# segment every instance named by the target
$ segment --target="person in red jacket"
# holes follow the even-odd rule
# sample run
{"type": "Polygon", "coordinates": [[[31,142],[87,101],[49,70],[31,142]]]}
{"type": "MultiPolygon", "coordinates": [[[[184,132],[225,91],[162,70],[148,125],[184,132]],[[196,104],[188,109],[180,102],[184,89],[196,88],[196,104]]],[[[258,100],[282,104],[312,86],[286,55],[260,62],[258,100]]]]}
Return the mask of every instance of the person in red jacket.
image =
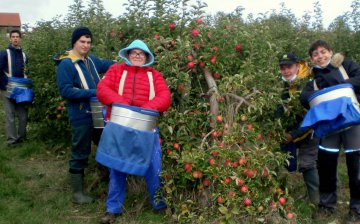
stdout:
{"type": "Polygon", "coordinates": [[[106,205],[107,205],[106,214],[101,220],[101,223],[112,223],[121,212],[123,203],[125,197],[126,175],[131,174],[145,177],[152,205],[155,210],[164,210],[166,205],[161,195],[161,183],[159,175],[161,171],[161,151],[158,132],[156,125],[156,120],[160,113],[165,111],[170,106],[171,96],[169,89],[161,73],[150,66],[154,63],[154,56],[144,42],[140,40],[135,40],[127,47],[119,51],[119,55],[125,62],[118,64],[112,65],[98,85],[97,92],[98,100],[107,106],[107,114],[106,118],[107,122],[102,135],[96,155],[96,160],[109,168],[110,174],[109,190],[106,205]]]}

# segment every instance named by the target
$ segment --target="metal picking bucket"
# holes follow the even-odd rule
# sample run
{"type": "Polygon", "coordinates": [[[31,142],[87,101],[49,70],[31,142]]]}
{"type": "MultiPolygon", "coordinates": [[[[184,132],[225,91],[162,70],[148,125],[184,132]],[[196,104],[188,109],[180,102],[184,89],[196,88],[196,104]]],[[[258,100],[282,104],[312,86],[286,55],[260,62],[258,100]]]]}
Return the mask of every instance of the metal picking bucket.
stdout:
{"type": "Polygon", "coordinates": [[[103,109],[103,104],[98,101],[97,97],[91,97],[90,100],[90,104],[92,117],[93,123],[94,128],[104,128],[104,124],[103,109]]]}
{"type": "Polygon", "coordinates": [[[119,104],[113,104],[112,107],[110,121],[120,125],[143,131],[151,131],[155,129],[157,124],[157,119],[160,114],[158,111],[146,109],[138,107],[119,104]]]}

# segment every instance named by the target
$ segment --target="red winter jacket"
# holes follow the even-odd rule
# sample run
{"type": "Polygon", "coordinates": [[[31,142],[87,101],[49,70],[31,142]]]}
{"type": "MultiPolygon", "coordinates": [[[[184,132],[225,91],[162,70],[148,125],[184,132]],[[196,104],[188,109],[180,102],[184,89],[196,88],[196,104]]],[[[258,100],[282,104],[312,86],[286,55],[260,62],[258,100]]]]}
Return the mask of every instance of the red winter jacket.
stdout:
{"type": "Polygon", "coordinates": [[[150,67],[144,67],[130,66],[123,63],[112,65],[106,73],[103,79],[100,80],[97,89],[97,99],[105,105],[110,107],[114,103],[116,103],[156,110],[163,113],[169,107],[171,100],[171,94],[165,81],[160,72],[150,67]],[[151,71],[153,76],[153,80],[155,93],[155,97],[149,101],[150,86],[147,71],[151,71]],[[118,93],[120,80],[124,70],[127,70],[127,75],[126,77],[122,97],[118,93]]]}

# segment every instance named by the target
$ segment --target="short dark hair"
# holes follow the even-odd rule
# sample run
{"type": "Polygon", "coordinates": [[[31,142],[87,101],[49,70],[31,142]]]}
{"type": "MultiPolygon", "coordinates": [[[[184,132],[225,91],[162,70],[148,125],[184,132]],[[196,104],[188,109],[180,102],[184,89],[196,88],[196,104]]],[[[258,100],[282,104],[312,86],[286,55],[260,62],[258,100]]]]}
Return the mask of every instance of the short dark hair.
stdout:
{"type": "Polygon", "coordinates": [[[332,50],[331,46],[325,41],[323,40],[318,40],[316,41],[311,44],[308,52],[310,57],[312,57],[313,50],[314,52],[317,48],[322,47],[323,47],[329,51],[333,51],[332,50]]]}
{"type": "Polygon", "coordinates": [[[20,30],[16,29],[12,30],[10,32],[10,38],[13,33],[18,33],[20,38],[22,37],[20,30]]]}

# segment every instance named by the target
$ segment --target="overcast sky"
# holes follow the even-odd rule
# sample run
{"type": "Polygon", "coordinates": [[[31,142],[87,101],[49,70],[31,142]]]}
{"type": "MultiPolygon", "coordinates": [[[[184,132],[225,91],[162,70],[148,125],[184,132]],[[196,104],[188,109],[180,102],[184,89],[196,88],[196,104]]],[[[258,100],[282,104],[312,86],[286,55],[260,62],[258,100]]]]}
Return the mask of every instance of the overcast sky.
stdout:
{"type": "MultiPolygon", "coordinates": [[[[281,2],[284,2],[286,7],[289,8],[300,19],[306,12],[308,13],[313,11],[313,5],[316,0],[237,0],[203,0],[209,5],[206,9],[206,13],[214,13],[218,11],[231,12],[238,6],[245,8],[244,15],[251,13],[255,14],[269,12],[274,9],[278,10],[281,2]]],[[[21,22],[33,25],[38,21],[43,20],[50,20],[58,15],[65,15],[68,11],[68,6],[72,4],[73,0],[0,0],[0,12],[16,12],[20,13],[21,22]]],[[[326,28],[337,16],[344,14],[347,11],[351,11],[351,6],[352,0],[318,0],[322,7],[324,23],[326,28]]],[[[121,15],[124,11],[123,3],[129,2],[126,0],[103,0],[105,9],[115,17],[121,15]]]]}

